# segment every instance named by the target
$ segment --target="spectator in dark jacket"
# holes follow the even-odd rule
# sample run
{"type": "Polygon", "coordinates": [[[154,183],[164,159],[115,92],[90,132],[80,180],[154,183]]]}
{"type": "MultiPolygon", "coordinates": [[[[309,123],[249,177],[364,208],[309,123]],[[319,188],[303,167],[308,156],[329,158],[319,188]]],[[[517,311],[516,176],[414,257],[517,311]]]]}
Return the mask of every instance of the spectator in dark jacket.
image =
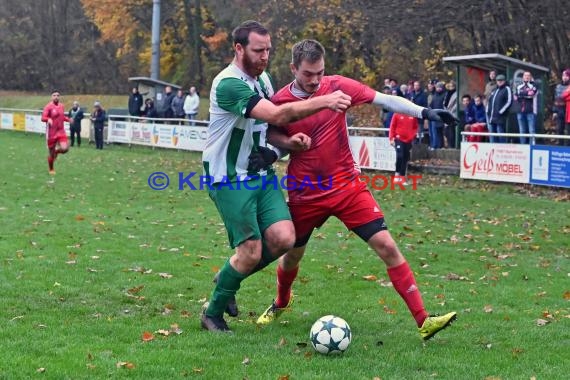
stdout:
{"type": "MultiPolygon", "coordinates": [[[[482,103],[481,95],[477,95],[474,102],[471,101],[471,97],[467,95],[462,96],[462,103],[465,108],[465,115],[464,119],[465,123],[465,131],[469,132],[487,132],[486,123],[486,118],[484,105],[482,103]]],[[[466,137],[468,142],[480,142],[484,141],[484,136],[471,135],[466,137]]]]}
{"type": "Polygon", "coordinates": [[[132,116],[141,116],[142,109],[143,103],[143,98],[141,94],[139,92],[137,87],[133,87],[132,92],[129,97],[128,106],[129,114],[132,116]]]}
{"type": "MultiPolygon", "coordinates": [[[[439,149],[443,147],[443,132],[444,122],[438,122],[430,121],[429,133],[430,135],[430,150],[439,149]]],[[[435,109],[444,109],[445,89],[445,84],[442,82],[438,82],[435,87],[435,91],[432,97],[431,103],[429,105],[430,108],[435,109]]]]}
{"type": "MultiPolygon", "coordinates": [[[[414,81],[412,85],[412,89],[409,93],[409,98],[413,103],[422,107],[428,107],[427,95],[423,88],[421,87],[421,83],[418,81],[414,81]]],[[[424,119],[419,118],[418,121],[419,125],[419,129],[418,133],[419,141],[423,141],[424,131],[424,119]]],[[[429,124],[428,127],[429,129],[429,124]]]]}
{"type": "Polygon", "coordinates": [[[172,118],[174,117],[174,113],[172,109],[172,102],[175,96],[175,95],[172,91],[172,87],[170,86],[166,86],[165,89],[165,97],[162,109],[162,114],[159,116],[166,118],[172,118]]]}
{"type": "Polygon", "coordinates": [[[158,118],[158,114],[156,109],[154,105],[154,101],[150,98],[145,99],[145,107],[143,113],[145,117],[150,118],[158,118]]]}
{"type": "Polygon", "coordinates": [[[184,95],[182,90],[178,90],[177,95],[173,98],[171,102],[171,106],[174,118],[183,119],[185,119],[184,104],[184,99],[185,101],[184,95]]]}
{"type": "Polygon", "coordinates": [[[476,95],[474,98],[475,118],[477,123],[486,123],[486,114],[485,107],[483,103],[482,95],[476,95]]]}
{"type": "Polygon", "coordinates": [[[96,145],[96,149],[103,149],[103,135],[105,116],[105,112],[101,105],[99,101],[94,102],[94,108],[90,118],[93,124],[94,128],[94,132],[96,145]]]}
{"type": "Polygon", "coordinates": [[[77,138],[77,146],[80,147],[81,143],[81,122],[84,117],[84,113],[80,106],[78,101],[74,101],[72,108],[68,111],[68,116],[70,120],[70,133],[71,145],[73,148],[76,136],[77,138]]]}
{"type": "MultiPolygon", "coordinates": [[[[506,81],[506,77],[501,74],[496,76],[497,87],[491,94],[488,100],[487,107],[487,115],[489,132],[494,133],[504,133],[507,121],[509,108],[512,104],[512,92],[506,81]]],[[[499,137],[491,136],[490,139],[491,143],[497,142],[502,143],[506,142],[506,137],[499,137]]]]}

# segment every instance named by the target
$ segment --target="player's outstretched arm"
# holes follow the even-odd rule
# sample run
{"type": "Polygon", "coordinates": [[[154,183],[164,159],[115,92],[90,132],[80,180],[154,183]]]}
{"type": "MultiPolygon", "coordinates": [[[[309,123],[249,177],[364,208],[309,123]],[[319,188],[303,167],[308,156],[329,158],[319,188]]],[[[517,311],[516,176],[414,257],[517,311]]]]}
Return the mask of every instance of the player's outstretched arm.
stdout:
{"type": "Polygon", "coordinates": [[[456,125],[458,121],[456,117],[453,114],[446,110],[425,108],[415,104],[409,100],[399,96],[383,94],[376,91],[376,95],[373,101],[373,104],[381,106],[393,112],[406,114],[414,117],[427,119],[433,121],[442,122],[449,125],[456,125]]]}
{"type": "Polygon", "coordinates": [[[336,112],[345,112],[351,104],[351,97],[339,90],[329,94],[310,98],[306,100],[283,104],[277,106],[265,99],[261,99],[251,111],[250,116],[257,119],[262,120],[274,125],[282,126],[294,121],[304,118],[324,109],[330,109],[336,112]]]}

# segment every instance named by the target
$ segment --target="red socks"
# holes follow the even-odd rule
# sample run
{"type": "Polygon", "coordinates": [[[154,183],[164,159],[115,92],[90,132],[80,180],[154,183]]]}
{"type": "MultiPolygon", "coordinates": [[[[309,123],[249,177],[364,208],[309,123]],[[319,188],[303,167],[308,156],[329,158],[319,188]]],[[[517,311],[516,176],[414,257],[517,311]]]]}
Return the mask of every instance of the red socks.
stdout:
{"type": "Polygon", "coordinates": [[[275,305],[279,308],[285,308],[288,304],[290,300],[291,294],[291,290],[292,284],[297,276],[299,268],[299,265],[293,269],[289,271],[284,271],[278,264],[277,269],[277,297],[275,301],[275,305]]]}
{"type": "Polygon", "coordinates": [[[387,268],[387,272],[395,289],[404,300],[408,307],[416,322],[418,327],[420,327],[428,316],[428,314],[424,308],[422,296],[419,291],[413,274],[407,262],[405,262],[395,267],[387,268]]]}
{"type": "Polygon", "coordinates": [[[50,171],[54,170],[54,165],[55,157],[54,157],[51,155],[49,155],[48,158],[48,163],[49,169],[50,171]]]}

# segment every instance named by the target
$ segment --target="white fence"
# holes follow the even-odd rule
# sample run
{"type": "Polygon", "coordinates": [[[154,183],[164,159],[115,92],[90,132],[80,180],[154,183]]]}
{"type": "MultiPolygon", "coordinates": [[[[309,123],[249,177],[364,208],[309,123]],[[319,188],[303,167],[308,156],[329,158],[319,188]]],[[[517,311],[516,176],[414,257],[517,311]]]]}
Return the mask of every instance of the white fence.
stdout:
{"type": "MultiPolygon", "coordinates": [[[[460,178],[534,184],[561,187],[570,187],[570,147],[558,146],[489,143],[464,141],[466,136],[477,136],[530,137],[532,141],[536,138],[570,139],[570,136],[550,135],[477,132],[462,132],[464,140],[461,145],[460,178]]],[[[190,121],[183,119],[154,119],[133,117],[121,115],[108,115],[106,142],[140,145],[155,147],[193,151],[203,151],[206,143],[208,121],[190,121]]],[[[395,171],[396,154],[387,137],[379,136],[363,136],[358,133],[374,134],[385,133],[389,129],[381,128],[351,128],[349,141],[355,160],[363,168],[386,171],[395,171]]],[[[41,122],[41,111],[21,109],[0,109],[0,129],[14,130],[33,133],[45,133],[45,124],[41,122]]],[[[91,128],[89,119],[83,119],[82,137],[89,137],[91,128]]],[[[66,122],[66,129],[69,133],[69,127],[66,122]]]]}

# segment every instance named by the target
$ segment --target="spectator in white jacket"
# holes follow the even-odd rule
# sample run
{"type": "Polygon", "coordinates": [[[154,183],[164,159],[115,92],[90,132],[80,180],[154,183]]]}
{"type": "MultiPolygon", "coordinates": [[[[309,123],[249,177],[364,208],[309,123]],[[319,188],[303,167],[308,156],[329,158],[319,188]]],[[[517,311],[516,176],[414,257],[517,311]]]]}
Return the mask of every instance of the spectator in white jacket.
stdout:
{"type": "Polygon", "coordinates": [[[184,103],[184,111],[188,119],[192,122],[191,125],[196,125],[193,121],[197,119],[199,107],[200,100],[196,90],[196,86],[192,86],[189,93],[186,97],[184,103]]]}

